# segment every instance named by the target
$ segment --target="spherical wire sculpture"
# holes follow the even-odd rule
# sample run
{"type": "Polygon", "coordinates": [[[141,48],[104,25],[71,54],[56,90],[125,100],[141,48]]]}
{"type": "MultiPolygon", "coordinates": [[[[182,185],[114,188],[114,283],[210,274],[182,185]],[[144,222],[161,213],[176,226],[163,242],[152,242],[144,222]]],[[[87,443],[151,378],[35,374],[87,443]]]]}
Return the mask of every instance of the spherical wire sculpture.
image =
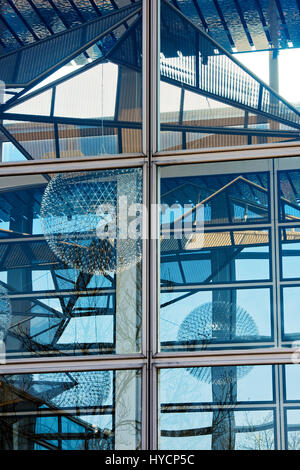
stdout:
{"type": "Polygon", "coordinates": [[[5,339],[6,335],[11,323],[11,304],[8,295],[7,290],[4,286],[0,285],[0,342],[2,343],[5,339]]]}
{"type": "MultiPolygon", "coordinates": [[[[203,348],[209,344],[218,341],[223,343],[244,340],[248,338],[252,338],[258,335],[258,329],[252,317],[244,308],[225,301],[217,301],[215,302],[207,302],[197,307],[185,317],[180,326],[177,337],[181,343],[189,345],[194,344],[198,345],[201,344],[203,348]]],[[[227,367],[222,368],[222,376],[212,378],[212,372],[210,367],[194,367],[188,369],[192,376],[203,382],[210,383],[219,383],[232,382],[240,379],[247,375],[251,370],[253,366],[237,366],[233,368],[227,367]]]]}
{"type": "MultiPolygon", "coordinates": [[[[91,407],[100,406],[107,398],[109,394],[111,386],[111,371],[87,371],[85,372],[51,373],[45,374],[39,374],[39,380],[44,382],[46,386],[47,383],[51,384],[50,391],[51,394],[54,386],[53,384],[62,383],[62,388],[55,397],[52,397],[48,400],[55,406],[59,408],[86,407],[91,407]]],[[[47,392],[45,392],[45,398],[47,401],[47,392]]]]}
{"type": "MultiPolygon", "coordinates": [[[[93,172],[85,172],[69,174],[58,174],[51,179],[47,186],[42,199],[40,215],[44,235],[51,249],[62,262],[68,266],[89,274],[117,273],[125,270],[138,263],[141,259],[142,241],[140,236],[121,236],[118,222],[126,211],[120,203],[121,198],[126,198],[126,207],[142,203],[142,171],[138,168],[124,169],[104,170],[93,172]]],[[[131,220],[128,216],[127,223],[131,220]]]]}

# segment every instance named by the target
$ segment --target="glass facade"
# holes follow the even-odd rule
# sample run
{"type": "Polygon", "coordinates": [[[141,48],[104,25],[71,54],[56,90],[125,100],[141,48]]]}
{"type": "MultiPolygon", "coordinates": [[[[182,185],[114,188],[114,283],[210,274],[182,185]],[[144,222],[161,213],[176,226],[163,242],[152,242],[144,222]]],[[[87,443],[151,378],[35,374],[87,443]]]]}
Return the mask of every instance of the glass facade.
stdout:
{"type": "Polygon", "coordinates": [[[0,450],[239,450],[300,450],[300,320],[298,307],[300,291],[300,104],[299,85],[300,13],[295,3],[282,0],[217,1],[191,0],[26,1],[2,0],[0,10],[0,450]]]}
{"type": "Polygon", "coordinates": [[[42,174],[24,178],[20,176],[0,179],[1,199],[1,282],[2,295],[9,303],[9,327],[6,332],[6,357],[10,358],[67,355],[119,354],[141,352],[142,296],[142,247],[139,240],[131,239],[113,240],[109,237],[99,238],[102,227],[107,221],[104,208],[109,204],[116,208],[116,219],[120,219],[121,207],[117,206],[117,200],[125,197],[132,203],[141,204],[143,199],[142,182],[142,170],[138,168],[72,173],[42,174]]]}

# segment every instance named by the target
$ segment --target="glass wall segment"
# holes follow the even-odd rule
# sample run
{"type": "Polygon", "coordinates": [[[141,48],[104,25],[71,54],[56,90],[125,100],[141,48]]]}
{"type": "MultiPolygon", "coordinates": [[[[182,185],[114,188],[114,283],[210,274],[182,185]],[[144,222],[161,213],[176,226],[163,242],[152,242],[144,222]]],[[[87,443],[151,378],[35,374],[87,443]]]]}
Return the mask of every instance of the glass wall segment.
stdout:
{"type": "Polygon", "coordinates": [[[0,205],[0,296],[2,305],[0,331],[7,359],[54,356],[138,353],[141,349],[142,285],[142,242],[139,231],[142,225],[142,169],[138,168],[127,169],[8,177],[1,178],[0,205]]]}
{"type": "Polygon", "coordinates": [[[299,449],[299,396],[297,383],[299,379],[299,365],[274,366],[268,365],[240,365],[221,367],[197,367],[170,369],[160,369],[159,374],[159,422],[158,437],[160,450],[256,450],[299,449]],[[279,389],[283,387],[284,398],[282,401],[279,389]],[[279,405],[283,408],[284,414],[280,413],[279,405]]]}
{"type": "Polygon", "coordinates": [[[277,11],[278,2],[269,2],[270,6],[265,12],[252,2],[241,5],[231,1],[206,2],[205,0],[169,0],[161,0],[160,29],[160,132],[158,146],[161,151],[169,151],[246,145],[299,140],[300,120],[299,102],[300,98],[295,79],[294,63],[299,61],[300,41],[298,35],[292,40],[287,30],[293,30],[291,23],[282,23],[283,12],[277,11]],[[283,29],[288,36],[282,34],[283,29]],[[255,29],[253,23],[255,17],[255,29]]]}
{"type": "Polygon", "coordinates": [[[273,230],[271,222],[273,206],[272,185],[272,162],[267,160],[256,162],[243,162],[208,164],[182,165],[159,168],[160,234],[160,351],[200,350],[212,348],[274,346],[275,337],[274,314],[274,263],[272,259],[273,230]]]}
{"type": "MultiPolygon", "coordinates": [[[[5,102],[0,108],[0,118],[3,122],[7,140],[13,143],[15,138],[25,159],[100,157],[109,154],[142,153],[142,1],[131,2],[127,1],[100,3],[98,7],[95,2],[86,18],[83,14],[73,29],[65,28],[58,33],[46,38],[44,42],[37,42],[20,51],[13,51],[7,56],[0,57],[0,79],[5,85],[5,102]],[[69,130],[67,145],[60,129],[66,126],[69,130]],[[44,59],[37,62],[36,56],[44,59]],[[49,149],[49,138],[52,144],[49,149]]],[[[1,152],[3,162],[19,160],[15,152],[1,152]]],[[[68,10],[78,16],[78,9],[71,6],[61,14],[67,16],[69,22],[72,15],[68,10]]],[[[36,10],[42,9],[40,4],[36,10]]]]}
{"type": "Polygon", "coordinates": [[[65,450],[139,450],[141,446],[141,370],[102,370],[100,371],[44,373],[17,375],[2,375],[0,389],[1,416],[0,433],[0,450],[50,450],[54,451],[65,450]],[[126,387],[122,386],[126,381],[126,387]]]}
{"type": "Polygon", "coordinates": [[[174,351],[258,347],[290,346],[300,338],[300,325],[297,308],[300,289],[299,212],[298,191],[299,157],[281,159],[227,163],[179,165],[159,168],[160,238],[159,248],[160,256],[160,304],[159,340],[161,351],[174,351]]]}

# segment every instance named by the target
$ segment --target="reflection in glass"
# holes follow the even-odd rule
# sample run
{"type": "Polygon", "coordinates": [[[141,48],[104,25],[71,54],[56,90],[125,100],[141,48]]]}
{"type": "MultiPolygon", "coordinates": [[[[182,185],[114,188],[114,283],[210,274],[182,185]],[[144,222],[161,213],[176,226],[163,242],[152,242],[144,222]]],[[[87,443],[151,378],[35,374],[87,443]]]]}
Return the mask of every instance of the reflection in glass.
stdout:
{"type": "MultiPolygon", "coordinates": [[[[92,13],[102,17],[95,22],[82,25],[74,31],[67,31],[56,38],[52,38],[43,45],[35,44],[33,48],[25,49],[24,56],[12,55],[12,68],[1,66],[12,77],[8,81],[2,76],[3,81],[13,83],[20,81],[24,83],[37,82],[35,86],[22,96],[9,95],[12,99],[4,110],[7,118],[6,128],[25,150],[24,159],[98,157],[105,154],[142,153],[142,1],[123,0],[119,2],[93,2],[92,13]],[[46,77],[47,67],[56,67],[56,71],[46,77]],[[53,39],[55,43],[55,55],[49,53],[53,39]],[[35,60],[40,54],[43,60],[35,60]],[[32,63],[32,67],[26,67],[26,63],[32,63]],[[14,62],[19,64],[14,71],[14,62]]],[[[78,14],[81,19],[87,3],[78,7],[72,2],[71,10],[75,16],[78,27],[78,14]]],[[[19,159],[15,153],[7,151],[3,159],[0,144],[0,157],[2,161],[15,161],[19,159]]],[[[68,25],[70,20],[68,12],[68,25]]]]}
{"type": "Polygon", "coordinates": [[[289,171],[282,171],[278,172],[279,197],[280,217],[281,221],[292,222],[299,222],[300,218],[300,208],[299,204],[300,192],[300,170],[291,170],[289,171]]]}
{"type": "Polygon", "coordinates": [[[128,236],[121,240],[119,236],[119,216],[122,206],[117,204],[119,197],[127,197],[128,207],[122,214],[123,216],[133,203],[138,207],[142,200],[142,171],[138,168],[108,171],[86,172],[79,174],[44,175],[8,177],[1,179],[0,210],[0,285],[7,307],[2,313],[3,333],[7,358],[79,354],[126,354],[140,351],[142,303],[141,262],[141,239],[138,235],[142,225],[142,213],[128,213],[128,218],[121,221],[130,230],[137,229],[136,238],[128,236]],[[57,179],[65,184],[55,196],[50,192],[57,179]],[[8,325],[4,316],[4,312],[11,312],[8,325]],[[44,204],[50,194],[50,205],[44,204]],[[112,207],[102,207],[109,203],[112,207]]]}
{"type": "MultiPolygon", "coordinates": [[[[257,7],[240,5],[230,2],[218,1],[217,8],[215,2],[184,0],[169,2],[161,0],[160,35],[160,150],[174,151],[184,149],[194,149],[270,143],[298,139],[299,112],[296,106],[297,87],[284,75],[293,69],[293,62],[298,60],[300,50],[294,49],[294,55],[289,56],[287,51],[266,52],[268,48],[273,49],[281,33],[279,23],[270,18],[274,38],[266,40],[265,26],[258,15],[257,7]],[[251,21],[256,13],[255,28],[250,38],[251,21]],[[281,95],[283,91],[294,104],[287,103],[281,95]],[[257,40],[259,44],[257,48],[265,51],[253,52],[257,40]],[[265,40],[265,45],[260,44],[262,35],[265,40]],[[245,51],[251,52],[246,54],[232,54],[245,51]],[[278,80],[279,70],[280,76],[284,80],[278,80]],[[242,9],[246,10],[243,17],[242,9]],[[259,35],[258,28],[262,30],[259,35]],[[267,82],[271,88],[266,87],[267,82]]],[[[285,37],[283,42],[286,49],[290,46],[285,37]]],[[[268,19],[269,11],[264,13],[268,19]]]]}
{"type": "Polygon", "coordinates": [[[281,256],[282,278],[287,279],[300,278],[300,227],[288,227],[280,230],[281,250],[281,256]]]}
{"type": "MultiPolygon", "coordinates": [[[[267,172],[245,173],[219,174],[217,166],[211,166],[211,170],[210,174],[201,175],[201,166],[197,166],[190,176],[181,176],[179,171],[171,178],[165,174],[161,181],[161,204],[167,204],[171,209],[175,210],[175,204],[178,205],[178,214],[182,215],[184,210],[180,213],[179,209],[189,205],[194,209],[193,214],[196,218],[196,208],[202,205],[204,210],[203,219],[205,226],[214,225],[240,224],[245,225],[249,223],[266,223],[270,220],[269,215],[269,176],[267,172]]],[[[163,222],[170,216],[169,212],[165,212],[163,222]]]]}
{"type": "Polygon", "coordinates": [[[270,289],[266,288],[255,289],[223,289],[182,291],[175,293],[162,288],[160,299],[161,303],[160,330],[162,350],[203,349],[214,347],[223,347],[256,342],[270,341],[273,334],[271,315],[272,309],[270,294],[270,289]]]}
{"type": "Polygon", "coordinates": [[[166,369],[160,371],[160,416],[159,449],[195,449],[218,450],[269,450],[277,447],[276,439],[275,410],[271,405],[273,398],[273,377],[272,366],[235,366],[230,367],[196,367],[185,369],[166,369]],[[261,385],[259,390],[257,386],[258,380],[261,385]]]}
{"type": "MultiPolygon", "coordinates": [[[[31,157],[31,159],[37,159],[56,158],[57,154],[55,144],[55,133],[53,124],[48,123],[34,122],[34,123],[18,121],[4,121],[4,125],[6,129],[31,157]]],[[[7,152],[2,157],[2,161],[11,161],[22,160],[15,152],[7,152]]],[[[18,151],[23,156],[23,160],[27,158],[18,151]]]]}
{"type": "MultiPolygon", "coordinates": [[[[247,299],[244,294],[246,290],[236,289],[237,283],[271,281],[271,236],[269,227],[262,227],[262,222],[268,224],[270,220],[270,206],[269,175],[267,171],[247,172],[248,164],[221,164],[216,175],[216,165],[187,165],[178,167],[160,168],[160,201],[161,205],[160,222],[160,270],[161,292],[160,297],[161,319],[160,328],[161,348],[165,350],[173,348],[178,350],[211,348],[212,346],[225,347],[230,344],[240,348],[246,343],[253,345],[258,342],[271,341],[273,337],[271,294],[269,288],[249,290],[247,299]],[[217,288],[222,283],[224,288],[217,288]],[[252,303],[256,295],[256,303],[252,303]]],[[[269,167],[264,163],[257,168],[265,169],[269,167]]]]}
{"type": "Polygon", "coordinates": [[[140,448],[141,411],[139,407],[141,390],[140,383],[140,371],[131,370],[117,371],[105,371],[45,373],[21,375],[1,376],[0,393],[1,413],[0,436],[0,450],[101,450],[126,449],[134,450],[140,448]],[[121,385],[126,381],[126,389],[121,385]]]}
{"type": "Polygon", "coordinates": [[[287,449],[290,450],[300,450],[300,409],[289,409],[287,410],[286,411],[286,427],[287,425],[286,433],[287,449]]]}

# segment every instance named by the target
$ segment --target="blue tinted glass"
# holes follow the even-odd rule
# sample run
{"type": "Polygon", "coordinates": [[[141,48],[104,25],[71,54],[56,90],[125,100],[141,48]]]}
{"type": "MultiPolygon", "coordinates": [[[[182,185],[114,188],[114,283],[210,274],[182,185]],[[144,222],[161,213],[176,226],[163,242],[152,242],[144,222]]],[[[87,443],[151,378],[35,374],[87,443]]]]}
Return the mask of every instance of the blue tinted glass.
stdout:
{"type": "Polygon", "coordinates": [[[286,448],[288,450],[300,450],[300,408],[296,409],[286,409],[286,448]]]}
{"type": "Polygon", "coordinates": [[[284,28],[270,17],[270,7],[268,1],[262,0],[260,7],[254,0],[238,3],[230,0],[218,0],[218,2],[208,2],[204,0],[176,0],[176,2],[161,1],[160,45],[160,150],[173,152],[184,149],[194,149],[226,147],[287,141],[291,139],[298,140],[299,113],[297,104],[299,96],[288,71],[292,70],[294,61],[299,61],[299,35],[294,36],[297,22],[290,20],[295,18],[296,3],[292,6],[285,4],[284,13],[280,13],[284,21],[284,28]],[[270,63],[268,49],[276,48],[276,54],[270,55],[270,63]],[[285,22],[289,18],[289,33],[285,22]],[[272,31],[268,31],[268,23],[272,24],[272,31]],[[278,72],[281,77],[278,84],[278,72]],[[278,48],[286,49],[278,52],[278,48]]]}
{"type": "Polygon", "coordinates": [[[300,278],[300,227],[288,227],[280,230],[281,248],[281,255],[282,277],[283,279],[287,279],[300,278]]]}
{"type": "Polygon", "coordinates": [[[160,414],[159,443],[160,449],[252,450],[261,449],[267,450],[277,448],[276,440],[275,409],[272,405],[274,399],[273,382],[273,366],[237,366],[235,367],[194,367],[183,369],[166,369],[160,371],[160,414]]]}
{"type": "Polygon", "coordinates": [[[140,371],[136,370],[105,371],[47,373],[18,375],[2,375],[0,386],[0,402],[1,410],[5,412],[1,417],[0,432],[0,450],[111,450],[121,448],[131,450],[140,448],[140,422],[141,418],[140,399],[141,395],[140,376],[140,371]]]}
{"type": "Polygon", "coordinates": [[[162,290],[160,298],[161,304],[160,329],[162,350],[175,349],[205,349],[217,346],[221,348],[228,346],[232,347],[233,343],[241,343],[248,344],[272,340],[273,334],[271,291],[267,288],[255,289],[224,289],[185,291],[175,293],[162,290]]]}
{"type": "Polygon", "coordinates": [[[279,198],[280,216],[281,220],[288,222],[296,222],[300,220],[300,208],[299,204],[300,190],[300,170],[291,170],[289,171],[282,171],[278,172],[279,198]]]}
{"type": "Polygon", "coordinates": [[[271,345],[274,340],[272,312],[272,293],[269,288],[237,289],[239,283],[261,283],[271,281],[271,233],[270,226],[262,226],[262,221],[267,225],[270,221],[270,172],[264,171],[270,167],[268,162],[260,162],[257,167],[263,171],[248,172],[249,164],[240,163],[229,163],[175,166],[160,169],[160,280],[161,284],[160,305],[160,330],[162,350],[181,350],[231,346],[242,347],[246,344],[252,347],[260,342],[271,345]]]}
{"type": "Polygon", "coordinates": [[[121,209],[118,201],[128,197],[127,211],[132,210],[131,204],[142,204],[142,171],[138,168],[118,170],[64,174],[6,177],[1,180],[0,209],[0,340],[5,342],[5,352],[7,358],[84,354],[122,354],[140,352],[140,331],[142,311],[141,265],[142,255],[142,241],[139,232],[142,226],[141,217],[130,215],[122,222],[128,232],[135,223],[137,237],[130,236],[121,239],[117,231],[121,220],[118,214],[121,209]]]}

